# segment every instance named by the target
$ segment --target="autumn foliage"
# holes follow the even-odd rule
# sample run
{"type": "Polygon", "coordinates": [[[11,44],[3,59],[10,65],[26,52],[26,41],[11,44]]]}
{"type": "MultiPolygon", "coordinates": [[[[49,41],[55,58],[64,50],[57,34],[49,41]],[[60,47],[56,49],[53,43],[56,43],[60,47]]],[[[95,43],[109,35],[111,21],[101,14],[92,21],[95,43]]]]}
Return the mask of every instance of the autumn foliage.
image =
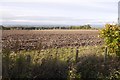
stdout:
{"type": "Polygon", "coordinates": [[[101,36],[104,40],[106,46],[108,47],[109,51],[107,52],[112,53],[116,53],[116,55],[120,57],[120,26],[116,25],[114,25],[106,24],[104,30],[103,28],[100,32],[100,38],[101,36]]]}

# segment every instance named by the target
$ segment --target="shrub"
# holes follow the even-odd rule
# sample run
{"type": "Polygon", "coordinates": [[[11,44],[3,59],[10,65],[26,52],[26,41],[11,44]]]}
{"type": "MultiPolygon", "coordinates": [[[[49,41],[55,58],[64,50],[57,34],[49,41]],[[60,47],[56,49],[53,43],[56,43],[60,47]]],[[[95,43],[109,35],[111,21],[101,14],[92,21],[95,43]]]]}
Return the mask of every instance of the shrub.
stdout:
{"type": "Polygon", "coordinates": [[[105,44],[108,48],[109,49],[109,53],[116,53],[116,55],[120,57],[120,27],[116,25],[114,25],[106,24],[104,30],[103,28],[100,32],[100,37],[104,39],[105,44]]]}
{"type": "Polygon", "coordinates": [[[114,58],[107,59],[106,64],[104,62],[104,57],[95,55],[91,54],[93,55],[89,55],[81,57],[80,56],[80,60],[77,64],[77,74],[78,72],[81,76],[81,80],[90,80],[88,79],[92,80],[90,79],[95,80],[119,80],[120,78],[120,63],[118,59],[119,58],[112,57],[114,58]]]}
{"type": "Polygon", "coordinates": [[[35,55],[30,55],[33,53],[27,53],[27,54],[23,52],[21,53],[11,53],[6,50],[5,50],[3,54],[3,64],[2,62],[3,66],[3,80],[7,78],[7,79],[11,80],[14,79],[16,80],[17,78],[26,79],[39,79],[39,78],[47,80],[49,79],[53,79],[57,80],[55,78],[59,79],[66,80],[68,76],[68,65],[66,61],[62,61],[51,56],[46,57],[48,56],[47,55],[43,58],[42,59],[42,60],[35,56],[38,56],[37,52],[35,55]],[[35,63],[34,61],[34,57],[36,61],[35,63]]]}

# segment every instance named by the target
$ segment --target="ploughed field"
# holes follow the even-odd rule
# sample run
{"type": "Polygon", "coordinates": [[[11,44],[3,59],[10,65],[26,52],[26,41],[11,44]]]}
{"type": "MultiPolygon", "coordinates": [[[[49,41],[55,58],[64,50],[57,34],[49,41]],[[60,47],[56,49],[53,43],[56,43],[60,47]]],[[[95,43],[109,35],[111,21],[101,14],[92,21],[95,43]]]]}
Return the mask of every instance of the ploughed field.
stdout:
{"type": "Polygon", "coordinates": [[[8,49],[15,50],[29,50],[43,48],[41,49],[54,48],[68,47],[72,47],[89,46],[101,45],[103,44],[103,40],[99,38],[98,39],[99,31],[97,30],[3,30],[2,38],[3,42],[3,49],[10,48],[8,49]]]}

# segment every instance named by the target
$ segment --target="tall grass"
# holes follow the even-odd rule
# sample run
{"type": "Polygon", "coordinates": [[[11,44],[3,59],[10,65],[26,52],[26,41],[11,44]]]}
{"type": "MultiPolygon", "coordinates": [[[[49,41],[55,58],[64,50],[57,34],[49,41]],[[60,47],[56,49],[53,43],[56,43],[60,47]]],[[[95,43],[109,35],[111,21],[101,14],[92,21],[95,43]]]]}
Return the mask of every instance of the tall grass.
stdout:
{"type": "Polygon", "coordinates": [[[107,80],[120,79],[120,73],[119,75],[120,69],[120,61],[115,57],[114,56],[106,60],[106,65],[104,65],[104,48],[102,47],[86,46],[88,47],[84,47],[70,48],[72,47],[64,48],[52,48],[43,50],[42,48],[39,52],[39,50],[26,51],[12,52],[8,49],[7,50],[3,50],[3,80],[6,78],[10,79],[10,80],[19,78],[24,79],[24,78],[33,79],[48,79],[46,80],[53,79],[57,79],[68,80],[66,79],[73,80],[79,79],[83,80],[87,80],[90,79],[90,78],[94,80],[99,79],[103,80],[105,79],[107,80]]]}

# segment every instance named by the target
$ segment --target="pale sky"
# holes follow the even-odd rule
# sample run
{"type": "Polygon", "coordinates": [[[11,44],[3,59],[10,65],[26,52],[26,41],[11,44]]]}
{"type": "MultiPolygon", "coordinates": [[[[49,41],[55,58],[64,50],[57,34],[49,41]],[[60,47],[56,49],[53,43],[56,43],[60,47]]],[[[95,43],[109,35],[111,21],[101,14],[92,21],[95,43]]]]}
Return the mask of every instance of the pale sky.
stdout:
{"type": "Polygon", "coordinates": [[[5,24],[48,24],[46,25],[53,24],[71,25],[76,25],[93,24],[104,24],[108,23],[117,22],[118,16],[118,1],[120,0],[1,0],[0,3],[0,23],[5,24]]]}

